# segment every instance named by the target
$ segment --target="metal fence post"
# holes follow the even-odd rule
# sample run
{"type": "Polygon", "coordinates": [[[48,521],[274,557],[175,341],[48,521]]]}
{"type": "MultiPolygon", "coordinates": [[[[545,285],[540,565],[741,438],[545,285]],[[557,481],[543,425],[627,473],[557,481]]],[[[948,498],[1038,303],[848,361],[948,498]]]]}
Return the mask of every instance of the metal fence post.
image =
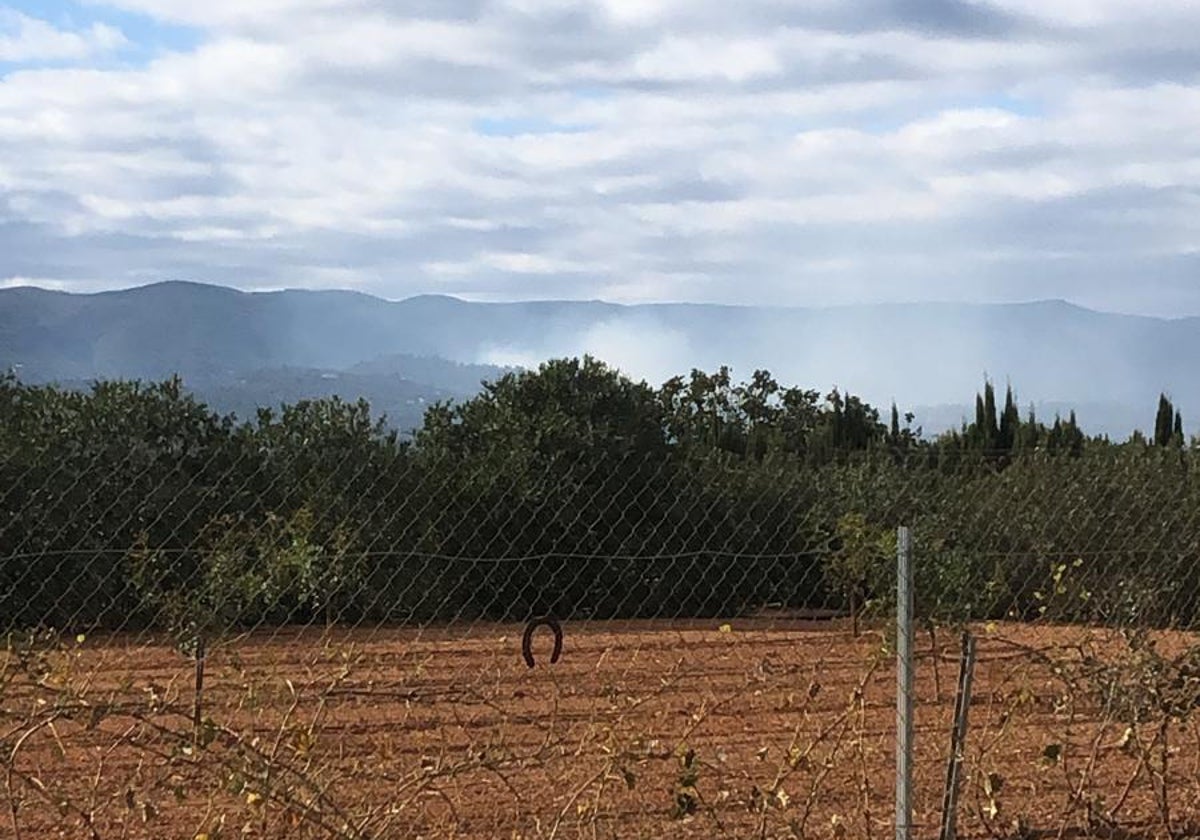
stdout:
{"type": "Polygon", "coordinates": [[[955,706],[955,714],[943,801],[940,840],[957,840],[957,810],[968,723],[975,655],[975,638],[968,630],[962,632],[960,667],[955,706]]]}
{"type": "Polygon", "coordinates": [[[897,573],[897,711],[896,757],[896,840],[909,840],[912,820],[913,696],[913,603],[912,544],[910,529],[901,526],[898,530],[897,573]]]}

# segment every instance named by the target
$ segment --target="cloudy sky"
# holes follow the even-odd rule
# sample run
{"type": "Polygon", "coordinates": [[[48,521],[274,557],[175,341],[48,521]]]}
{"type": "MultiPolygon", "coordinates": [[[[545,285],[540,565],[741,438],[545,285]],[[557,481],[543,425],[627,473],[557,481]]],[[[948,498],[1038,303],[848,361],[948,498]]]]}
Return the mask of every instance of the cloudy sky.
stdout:
{"type": "Polygon", "coordinates": [[[0,0],[0,283],[92,290],[184,278],[256,289],[287,287],[350,287],[393,298],[431,291],[480,299],[599,298],[624,302],[678,300],[816,305],[888,300],[1022,300],[1060,297],[1103,309],[1170,315],[1200,314],[1200,9],[1195,0],[863,0],[63,0],[0,0]]]}

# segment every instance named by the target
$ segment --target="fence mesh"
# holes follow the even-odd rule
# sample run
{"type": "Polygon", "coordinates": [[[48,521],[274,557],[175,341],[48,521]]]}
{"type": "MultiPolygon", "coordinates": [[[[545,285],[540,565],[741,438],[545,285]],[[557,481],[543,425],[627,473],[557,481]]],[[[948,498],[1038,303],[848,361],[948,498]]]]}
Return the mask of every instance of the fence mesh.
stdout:
{"type": "Polygon", "coordinates": [[[751,452],[648,449],[631,437],[576,447],[553,436],[497,447],[467,440],[454,448],[397,444],[354,407],[312,403],[249,429],[216,423],[182,403],[168,416],[155,404],[114,426],[80,402],[70,420],[87,435],[62,436],[60,406],[14,411],[0,450],[0,747],[13,837],[878,837],[894,830],[896,527],[912,528],[916,621],[914,836],[937,836],[950,749],[961,631],[978,644],[961,776],[959,837],[1183,836],[1200,816],[1200,732],[1191,713],[1200,694],[1200,658],[1196,646],[1199,495],[1190,452],[1142,447],[1091,453],[996,455],[907,447],[816,459],[751,452]],[[562,654],[552,663],[554,624],[562,631],[562,654]]]}
{"type": "Polygon", "coordinates": [[[961,752],[959,837],[1194,837],[1200,812],[1200,733],[1193,714],[1200,696],[1200,649],[1197,645],[1197,498],[1191,453],[1129,446],[1123,450],[1065,459],[1031,455],[1016,459],[994,458],[974,467],[956,464],[951,475],[931,476],[916,495],[929,501],[925,511],[909,511],[918,545],[914,559],[917,649],[915,697],[914,825],[918,835],[937,836],[951,751],[955,688],[961,659],[960,633],[970,632],[976,647],[966,740],[961,752]]]}

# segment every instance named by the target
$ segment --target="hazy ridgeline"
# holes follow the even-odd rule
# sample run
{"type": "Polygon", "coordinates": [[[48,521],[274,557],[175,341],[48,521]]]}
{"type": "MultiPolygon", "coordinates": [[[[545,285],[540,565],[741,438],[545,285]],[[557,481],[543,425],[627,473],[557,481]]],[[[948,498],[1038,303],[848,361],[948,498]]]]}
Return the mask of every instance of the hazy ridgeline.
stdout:
{"type": "Polygon", "coordinates": [[[253,419],[255,406],[340,395],[349,400],[366,397],[403,434],[421,424],[424,407],[435,400],[474,396],[482,379],[497,379],[509,365],[532,369],[545,359],[594,355],[633,377],[659,384],[677,373],[729,366],[740,378],[767,368],[783,381],[846,389],[880,406],[897,400],[927,432],[949,430],[974,417],[969,397],[985,376],[1002,386],[1009,380],[1020,387],[1023,413],[1031,402],[1046,417],[1076,409],[1093,432],[1124,438],[1134,427],[1149,432],[1147,407],[1164,390],[1188,410],[1200,404],[1200,318],[1162,319],[1095,312],[1055,300],[1009,305],[924,303],[820,308],[673,304],[622,306],[594,301],[471,302],[437,295],[390,301],[348,291],[247,293],[201,284],[163,283],[88,296],[26,288],[0,289],[0,370],[16,366],[26,382],[61,382],[83,387],[92,379],[161,379],[178,373],[190,391],[217,410],[253,419]]]}

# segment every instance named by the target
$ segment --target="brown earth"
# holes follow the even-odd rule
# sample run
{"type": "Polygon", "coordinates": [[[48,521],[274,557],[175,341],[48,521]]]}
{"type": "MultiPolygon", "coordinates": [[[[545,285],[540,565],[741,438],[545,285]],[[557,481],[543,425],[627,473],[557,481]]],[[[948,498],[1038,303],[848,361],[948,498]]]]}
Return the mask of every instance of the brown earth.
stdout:
{"type": "MultiPolygon", "coordinates": [[[[750,838],[891,836],[894,818],[896,674],[884,627],[853,637],[844,623],[777,619],[567,624],[564,654],[558,665],[548,665],[549,639],[538,632],[539,665],[528,670],[520,654],[520,626],[485,624],[436,630],[293,630],[253,633],[213,646],[207,664],[199,744],[191,725],[194,665],[170,646],[129,638],[96,638],[5,656],[0,684],[0,748],[7,763],[0,837],[259,838],[750,838]]],[[[980,628],[959,821],[960,837],[1165,837],[1160,781],[1166,780],[1168,818],[1178,833],[1200,818],[1200,739],[1190,719],[1166,727],[1167,765],[1163,776],[1155,719],[1128,730],[1110,693],[1108,711],[1082,672],[1089,646],[1105,656],[1123,656],[1119,639],[1081,628],[1007,624],[980,628]]],[[[938,668],[929,634],[919,635],[916,724],[915,837],[937,837],[957,668],[957,640],[945,630],[938,635],[938,668]]],[[[1175,636],[1159,642],[1169,654],[1192,641],[1175,636]]]]}

